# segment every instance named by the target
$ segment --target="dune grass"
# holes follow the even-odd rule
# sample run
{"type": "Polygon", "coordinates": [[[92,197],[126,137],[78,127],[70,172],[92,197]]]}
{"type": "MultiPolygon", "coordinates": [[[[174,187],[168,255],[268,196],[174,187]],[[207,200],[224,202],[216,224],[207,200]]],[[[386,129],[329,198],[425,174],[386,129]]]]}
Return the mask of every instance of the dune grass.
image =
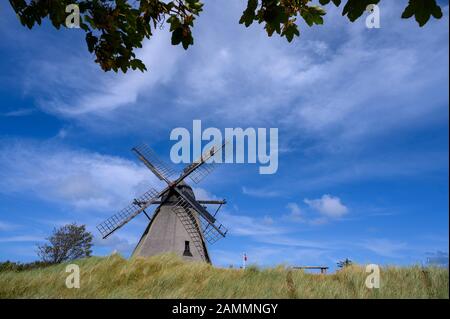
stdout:
{"type": "Polygon", "coordinates": [[[245,270],[217,268],[207,264],[186,262],[171,254],[139,259],[127,260],[117,255],[102,258],[95,257],[74,261],[80,268],[80,289],[68,289],[64,283],[69,274],[65,272],[66,264],[51,266],[46,268],[15,272],[0,272],[0,298],[449,298],[449,291],[448,269],[413,267],[387,267],[381,269],[381,286],[378,290],[365,288],[365,279],[367,275],[362,267],[352,266],[336,273],[327,275],[309,274],[299,270],[292,270],[282,266],[266,269],[259,269],[253,266],[245,270]]]}

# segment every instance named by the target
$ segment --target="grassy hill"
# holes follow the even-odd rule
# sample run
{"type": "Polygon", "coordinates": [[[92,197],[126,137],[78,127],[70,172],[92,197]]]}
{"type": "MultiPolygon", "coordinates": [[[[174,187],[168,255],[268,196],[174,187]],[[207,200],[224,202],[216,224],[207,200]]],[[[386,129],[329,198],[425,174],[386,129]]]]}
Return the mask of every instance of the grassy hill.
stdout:
{"type": "Polygon", "coordinates": [[[216,268],[206,264],[185,262],[173,255],[163,255],[146,259],[126,260],[117,255],[103,258],[95,257],[74,261],[80,268],[80,289],[68,289],[64,284],[68,275],[65,271],[66,263],[45,268],[16,272],[0,272],[0,298],[449,298],[449,282],[448,269],[412,267],[404,268],[388,267],[381,269],[381,288],[371,290],[365,287],[366,273],[362,267],[352,266],[331,275],[308,274],[298,270],[290,270],[283,266],[267,269],[249,268],[245,270],[216,268]]]}

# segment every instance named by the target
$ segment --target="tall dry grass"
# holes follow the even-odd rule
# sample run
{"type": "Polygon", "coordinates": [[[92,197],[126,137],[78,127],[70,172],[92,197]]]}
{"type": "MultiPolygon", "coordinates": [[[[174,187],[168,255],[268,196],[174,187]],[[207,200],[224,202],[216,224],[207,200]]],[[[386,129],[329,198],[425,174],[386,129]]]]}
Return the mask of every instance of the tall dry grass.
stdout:
{"type": "Polygon", "coordinates": [[[0,298],[449,298],[449,283],[448,269],[413,267],[387,267],[381,269],[381,286],[378,290],[365,288],[365,279],[367,275],[362,267],[352,266],[333,274],[327,275],[309,274],[299,270],[292,270],[283,266],[267,269],[260,269],[252,266],[245,270],[217,268],[207,264],[185,262],[171,254],[143,259],[126,260],[116,254],[105,258],[93,257],[73,262],[80,266],[80,289],[68,289],[64,284],[68,275],[65,271],[66,263],[46,268],[19,272],[0,272],[0,298]]]}

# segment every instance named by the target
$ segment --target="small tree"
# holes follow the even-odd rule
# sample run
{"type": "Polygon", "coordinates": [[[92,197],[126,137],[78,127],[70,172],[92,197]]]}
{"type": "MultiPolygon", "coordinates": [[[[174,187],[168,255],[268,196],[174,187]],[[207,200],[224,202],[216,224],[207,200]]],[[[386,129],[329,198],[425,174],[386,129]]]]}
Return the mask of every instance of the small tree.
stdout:
{"type": "Polygon", "coordinates": [[[349,266],[353,264],[353,262],[347,258],[345,260],[341,261],[340,260],[337,264],[338,268],[342,269],[349,266]]]}
{"type": "Polygon", "coordinates": [[[42,261],[54,264],[90,256],[92,252],[91,250],[93,237],[91,233],[86,231],[85,225],[78,226],[75,222],[71,224],[65,225],[57,229],[55,228],[51,237],[46,239],[50,242],[43,245],[39,245],[37,252],[42,261]]]}

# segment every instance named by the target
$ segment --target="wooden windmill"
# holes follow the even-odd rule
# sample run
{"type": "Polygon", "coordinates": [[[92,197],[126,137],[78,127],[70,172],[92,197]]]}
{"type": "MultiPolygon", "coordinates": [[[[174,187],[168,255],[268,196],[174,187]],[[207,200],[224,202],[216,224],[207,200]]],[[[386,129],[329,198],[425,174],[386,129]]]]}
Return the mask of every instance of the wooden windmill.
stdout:
{"type": "Polygon", "coordinates": [[[225,142],[220,145],[211,147],[196,161],[186,167],[178,178],[171,181],[170,177],[176,173],[157,157],[153,150],[144,145],[131,149],[145,165],[161,180],[167,183],[166,187],[160,191],[152,188],[141,196],[133,200],[132,204],[122,210],[101,223],[97,227],[104,239],[123,226],[139,214],[144,213],[147,217],[149,222],[134,251],[132,256],[150,256],[168,252],[173,252],[183,257],[184,259],[211,262],[205,242],[213,243],[226,235],[227,230],[215,217],[221,206],[226,203],[225,200],[218,201],[214,200],[197,200],[191,188],[186,182],[187,177],[197,184],[213,170],[214,164],[210,163],[214,156],[221,154],[225,142]],[[205,207],[209,204],[219,205],[214,214],[210,214],[205,207]],[[151,204],[159,204],[153,214],[149,215],[146,210],[151,204]]]}

